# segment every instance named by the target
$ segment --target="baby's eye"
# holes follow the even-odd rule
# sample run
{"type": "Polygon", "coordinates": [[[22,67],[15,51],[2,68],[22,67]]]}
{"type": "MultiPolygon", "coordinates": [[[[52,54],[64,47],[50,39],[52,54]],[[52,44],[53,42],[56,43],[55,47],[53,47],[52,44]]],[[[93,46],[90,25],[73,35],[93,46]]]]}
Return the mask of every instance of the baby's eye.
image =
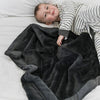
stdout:
{"type": "Polygon", "coordinates": [[[46,8],[48,11],[48,6],[46,8]]]}
{"type": "Polygon", "coordinates": [[[45,13],[45,18],[47,16],[45,13]]]}

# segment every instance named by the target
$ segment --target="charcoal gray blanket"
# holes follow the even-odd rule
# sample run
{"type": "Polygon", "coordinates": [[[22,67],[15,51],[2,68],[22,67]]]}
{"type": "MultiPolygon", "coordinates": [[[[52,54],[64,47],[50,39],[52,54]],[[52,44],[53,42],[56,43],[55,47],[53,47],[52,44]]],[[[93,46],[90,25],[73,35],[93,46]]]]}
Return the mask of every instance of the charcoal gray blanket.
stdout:
{"type": "Polygon", "coordinates": [[[58,35],[58,28],[46,28],[35,24],[31,24],[16,38],[10,46],[5,52],[5,54],[11,58],[17,66],[21,68],[23,70],[25,70],[25,74],[23,75],[21,79],[22,85],[26,92],[26,94],[29,100],[82,100],[82,98],[100,83],[99,74],[100,76],[100,67],[95,48],[94,44],[88,33],[83,33],[79,36],[78,36],[74,34],[70,31],[70,33],[67,40],[64,40],[62,46],[60,47],[57,46],[56,42],[58,35]]]}

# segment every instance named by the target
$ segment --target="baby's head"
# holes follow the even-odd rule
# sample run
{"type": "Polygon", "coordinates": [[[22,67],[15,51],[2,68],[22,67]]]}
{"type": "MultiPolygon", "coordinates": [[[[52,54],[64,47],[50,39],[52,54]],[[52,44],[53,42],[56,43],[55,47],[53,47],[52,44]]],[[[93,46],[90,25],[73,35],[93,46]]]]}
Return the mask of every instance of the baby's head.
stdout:
{"type": "Polygon", "coordinates": [[[52,23],[60,20],[59,15],[59,11],[57,7],[57,6],[50,4],[40,4],[36,6],[34,13],[35,17],[38,22],[47,24],[48,25],[52,24],[52,23]]]}

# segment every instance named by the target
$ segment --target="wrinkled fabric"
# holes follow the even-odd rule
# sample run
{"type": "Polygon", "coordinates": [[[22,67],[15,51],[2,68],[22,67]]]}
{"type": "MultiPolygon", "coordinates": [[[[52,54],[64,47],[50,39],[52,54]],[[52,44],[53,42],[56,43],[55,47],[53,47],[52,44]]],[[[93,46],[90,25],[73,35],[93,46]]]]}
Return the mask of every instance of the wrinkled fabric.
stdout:
{"type": "Polygon", "coordinates": [[[100,77],[99,79],[100,71],[100,67],[95,48],[94,44],[88,33],[82,33],[80,36],[76,35],[70,31],[70,33],[67,40],[64,40],[62,46],[58,47],[56,43],[56,42],[58,35],[58,28],[46,28],[35,24],[31,24],[17,37],[6,51],[5,54],[11,58],[15,63],[15,64],[23,70],[25,70],[25,74],[23,75],[21,79],[22,85],[26,92],[27,96],[29,100],[82,100],[83,97],[100,83],[100,77]]]}

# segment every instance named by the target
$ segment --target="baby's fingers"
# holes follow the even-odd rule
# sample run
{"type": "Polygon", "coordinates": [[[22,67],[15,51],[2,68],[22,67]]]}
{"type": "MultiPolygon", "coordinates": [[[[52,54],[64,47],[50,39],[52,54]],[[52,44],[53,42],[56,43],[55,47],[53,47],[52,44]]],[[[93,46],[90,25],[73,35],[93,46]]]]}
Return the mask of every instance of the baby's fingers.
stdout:
{"type": "Polygon", "coordinates": [[[60,46],[61,46],[62,42],[63,41],[57,41],[57,45],[60,46]]]}

